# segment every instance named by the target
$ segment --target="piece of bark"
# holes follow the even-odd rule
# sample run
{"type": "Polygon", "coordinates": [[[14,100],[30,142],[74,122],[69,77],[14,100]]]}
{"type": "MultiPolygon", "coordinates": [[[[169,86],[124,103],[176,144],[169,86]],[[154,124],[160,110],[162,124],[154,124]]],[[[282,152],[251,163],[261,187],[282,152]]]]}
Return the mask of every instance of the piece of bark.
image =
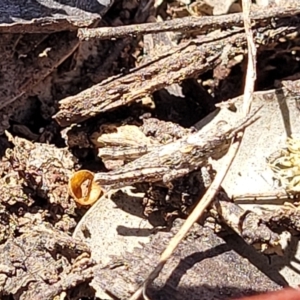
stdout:
{"type": "Polygon", "coordinates": [[[300,231],[300,210],[295,207],[290,206],[286,205],[284,205],[276,210],[262,211],[260,218],[262,221],[272,228],[286,228],[289,230],[296,232],[298,234],[300,231]]]}
{"type": "Polygon", "coordinates": [[[17,1],[17,5],[12,0],[2,0],[0,7],[0,33],[47,33],[71,30],[69,31],[74,31],[81,27],[88,27],[92,25],[103,16],[113,3],[113,0],[89,1],[70,0],[61,2],[62,1],[47,0],[31,1],[29,6],[27,1],[17,1]]]}
{"type": "Polygon", "coordinates": [[[74,287],[76,285],[91,279],[93,274],[89,266],[93,265],[93,261],[89,259],[90,255],[89,247],[84,243],[74,239],[67,234],[54,229],[41,223],[40,225],[31,226],[23,233],[15,239],[11,238],[0,246],[0,295],[2,300],[4,295],[12,295],[13,299],[17,300],[38,299],[49,300],[58,295],[62,292],[74,287]]]}
{"type": "Polygon", "coordinates": [[[197,45],[188,45],[180,51],[177,51],[169,56],[160,59],[146,68],[140,68],[125,76],[109,82],[96,85],[74,96],[67,97],[60,102],[60,110],[54,117],[61,126],[67,126],[73,123],[81,122],[102,112],[108,111],[123,105],[126,105],[138,100],[162,88],[175,82],[180,82],[186,78],[198,75],[214,67],[219,61],[218,59],[222,50],[205,49],[201,48],[197,49],[197,45]],[[209,52],[213,53],[211,57],[207,57],[209,52]]]}
{"type": "Polygon", "coordinates": [[[17,137],[13,137],[7,133],[10,143],[14,145],[9,147],[0,161],[0,214],[1,218],[0,229],[0,236],[2,243],[10,237],[15,236],[16,231],[21,231],[26,224],[35,223],[37,219],[41,222],[48,222],[63,231],[68,232],[77,225],[74,219],[80,212],[74,201],[70,199],[67,186],[69,178],[72,174],[77,160],[66,148],[62,149],[50,144],[40,143],[32,143],[25,139],[17,137]]]}
{"type": "Polygon", "coordinates": [[[212,207],[217,211],[218,215],[214,215],[213,210],[211,212],[216,218],[220,219],[222,223],[224,223],[232,229],[244,239],[248,244],[253,245],[257,249],[263,252],[270,253],[276,253],[282,256],[282,246],[280,243],[280,236],[276,233],[270,230],[265,224],[261,222],[261,218],[255,213],[251,211],[246,211],[242,208],[236,204],[231,201],[225,193],[219,193],[212,207]]]}
{"type": "MultiPolygon", "coordinates": [[[[246,37],[244,33],[229,32],[225,32],[228,36],[206,44],[202,44],[204,40],[191,42],[181,46],[147,64],[136,69],[127,75],[114,78],[110,78],[106,81],[92,87],[74,96],[68,97],[60,101],[59,111],[54,117],[61,126],[66,126],[86,120],[98,114],[135,102],[152,93],[174,83],[182,82],[184,79],[198,76],[215,67],[228,59],[244,53],[246,44],[246,37]],[[222,53],[225,48],[228,53],[222,53]]],[[[271,29],[268,28],[268,23],[262,25],[259,29],[254,31],[257,46],[262,45],[266,50],[268,42],[272,48],[280,36],[287,38],[287,34],[297,31],[298,25],[291,26],[289,18],[280,20],[278,27],[271,29]],[[268,35],[268,40],[263,38],[268,35]]],[[[294,16],[295,20],[293,24],[300,24],[300,17],[294,16]]]]}

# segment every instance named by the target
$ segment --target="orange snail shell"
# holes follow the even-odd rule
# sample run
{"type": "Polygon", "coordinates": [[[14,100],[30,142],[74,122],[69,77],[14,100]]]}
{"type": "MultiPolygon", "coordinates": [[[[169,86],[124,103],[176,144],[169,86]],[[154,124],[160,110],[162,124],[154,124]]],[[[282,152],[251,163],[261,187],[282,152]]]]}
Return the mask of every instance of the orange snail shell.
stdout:
{"type": "Polygon", "coordinates": [[[94,182],[94,173],[90,171],[86,170],[81,170],[76,172],[75,172],[69,180],[68,189],[69,189],[69,193],[79,205],[91,205],[97,201],[103,193],[101,186],[94,182]]]}

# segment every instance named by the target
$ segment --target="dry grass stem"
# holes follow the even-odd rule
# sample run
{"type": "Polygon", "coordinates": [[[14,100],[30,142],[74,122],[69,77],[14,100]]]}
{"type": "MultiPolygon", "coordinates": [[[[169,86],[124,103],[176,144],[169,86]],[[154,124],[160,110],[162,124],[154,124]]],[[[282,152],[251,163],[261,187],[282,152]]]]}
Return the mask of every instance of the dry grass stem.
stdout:
{"type": "Polygon", "coordinates": [[[146,290],[148,284],[150,284],[159,274],[167,260],[169,259],[179,244],[188,232],[192,226],[202,215],[206,208],[210,205],[218,191],[220,187],[222,182],[225,177],[234,158],[239,148],[240,143],[240,139],[231,145],[221,170],[217,174],[212,183],[202,198],[194,209],[178,232],[170,242],[168,246],[165,250],[161,255],[159,262],[153,271],[149,275],[144,282],[132,296],[129,300],[136,300],[144,294],[146,294],[145,290],[146,290]]]}

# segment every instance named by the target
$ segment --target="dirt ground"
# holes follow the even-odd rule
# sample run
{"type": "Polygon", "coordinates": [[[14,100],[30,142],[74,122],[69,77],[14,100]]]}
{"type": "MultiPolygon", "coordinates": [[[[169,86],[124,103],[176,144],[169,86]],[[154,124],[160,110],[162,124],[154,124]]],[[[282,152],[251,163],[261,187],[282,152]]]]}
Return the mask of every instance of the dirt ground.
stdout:
{"type": "MultiPolygon", "coordinates": [[[[145,155],[152,153],[157,157],[166,145],[177,145],[202,128],[223,104],[227,112],[209,126],[221,133],[220,119],[229,124],[241,110],[246,77],[248,45],[244,29],[241,1],[188,0],[166,1],[125,0],[59,1],[47,0],[31,1],[30,5],[3,0],[0,5],[0,281],[0,299],[129,299],[158,261],[160,255],[205,192],[205,181],[200,169],[196,168],[172,180],[172,189],[161,180],[143,180],[156,160],[143,164],[140,172],[126,173],[126,168],[145,155]],[[93,184],[94,173],[108,185],[93,184]]],[[[298,243],[300,213],[296,205],[299,189],[299,178],[300,140],[295,138],[286,147],[286,138],[298,133],[300,70],[300,5],[295,1],[258,1],[252,1],[252,28],[256,50],[256,76],[253,108],[265,105],[260,111],[260,120],[249,129],[237,160],[212,206],[186,236],[157,279],[146,289],[149,299],[230,299],[279,289],[285,286],[299,286],[298,262],[300,258],[298,243]],[[270,159],[260,164],[270,171],[284,192],[283,196],[258,175],[249,175],[260,156],[270,159]],[[272,194],[272,205],[258,211],[255,206],[266,203],[251,194],[259,195],[272,194]],[[282,151],[273,160],[268,157],[276,150],[282,151]]],[[[216,164],[209,171],[213,177],[219,168],[216,164]]],[[[170,158],[172,168],[176,160],[175,155],[170,158]]]]}

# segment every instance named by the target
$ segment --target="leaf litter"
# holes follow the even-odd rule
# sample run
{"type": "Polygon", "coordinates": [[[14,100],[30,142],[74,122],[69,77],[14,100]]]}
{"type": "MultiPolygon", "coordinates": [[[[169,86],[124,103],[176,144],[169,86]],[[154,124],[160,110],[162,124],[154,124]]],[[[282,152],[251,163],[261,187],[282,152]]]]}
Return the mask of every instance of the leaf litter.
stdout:
{"type": "MultiPolygon", "coordinates": [[[[197,39],[197,32],[164,32],[142,36],[128,36],[117,41],[96,39],[79,43],[73,28],[86,27],[93,11],[94,27],[100,22],[99,11],[104,20],[99,28],[150,22],[156,15],[163,19],[189,16],[224,15],[243,10],[230,0],[220,6],[212,1],[145,1],[137,2],[111,1],[100,8],[76,7],[83,15],[81,24],[76,17],[69,17],[67,24],[61,14],[54,17],[61,30],[51,20],[46,22],[44,29],[27,20],[4,20],[1,27],[2,37],[8,46],[2,51],[5,89],[1,107],[1,152],[1,223],[0,290],[2,299],[51,299],[107,298],[113,296],[122,299],[131,297],[159,261],[159,256],[183,225],[181,219],[189,216],[198,200],[205,193],[204,170],[196,170],[187,176],[174,180],[171,192],[162,184],[143,183],[123,188],[119,191],[103,191],[104,195],[88,210],[90,197],[95,200],[101,192],[97,186],[92,187],[94,173],[118,169],[148,152],[177,141],[194,132],[205,124],[207,130],[218,128],[225,119],[229,125],[242,117],[243,101],[240,95],[243,88],[242,71],[246,66],[246,38],[237,31],[225,27],[224,32],[208,33],[199,32],[200,42],[197,39]],[[78,94],[100,83],[107,92],[107,100],[119,96],[98,116],[99,111],[82,111],[80,104],[69,111],[73,124],[69,124],[64,110],[78,94]],[[216,37],[231,45],[220,54],[216,43],[211,46],[194,46],[203,41],[209,44],[216,37]],[[105,126],[120,135],[98,135],[105,126]],[[155,45],[158,42],[164,44],[167,60],[155,45]],[[143,76],[143,85],[134,85],[135,75],[143,76]],[[204,59],[193,65],[193,53],[204,59]],[[82,187],[83,178],[69,181],[79,174],[88,180],[82,187]],[[221,101],[220,108],[217,117],[214,105],[221,101]],[[161,59],[162,68],[158,68],[154,61],[161,59]],[[22,32],[19,28],[28,28],[28,34],[22,32]],[[143,57],[143,49],[148,51],[147,58],[143,57]],[[123,102],[117,100],[125,92],[123,102]],[[124,87],[131,91],[127,96],[124,87]],[[147,69],[147,64],[155,66],[147,69]],[[60,126],[69,126],[63,130],[60,126]]],[[[292,8],[285,7],[294,18],[292,23],[288,15],[271,28],[263,25],[259,36],[254,25],[254,39],[258,46],[257,61],[257,92],[252,93],[251,109],[263,105],[258,120],[246,128],[239,151],[217,194],[211,207],[200,220],[202,225],[195,224],[153,285],[143,286],[149,297],[175,296],[170,290],[178,288],[178,297],[222,299],[277,289],[286,283],[276,267],[277,279],[262,266],[264,275],[252,263],[247,263],[244,269],[230,273],[231,265],[228,260],[234,261],[238,269],[244,264],[240,256],[221,239],[216,237],[211,229],[202,226],[205,218],[206,225],[216,231],[234,231],[250,245],[266,253],[276,253],[284,256],[287,251],[282,232],[298,234],[299,213],[296,206],[297,196],[291,185],[284,189],[284,180],[274,187],[274,178],[285,179],[285,173],[275,170],[281,176],[276,176],[268,166],[267,160],[273,153],[286,147],[286,138],[299,131],[297,127],[298,113],[297,85],[285,80],[280,88],[274,82],[298,73],[295,61],[297,57],[297,30],[299,14],[297,4],[289,3],[292,8]],[[197,253],[208,251],[212,247],[224,247],[228,253],[219,260],[214,257],[208,260],[208,266],[198,257],[203,276],[207,281],[199,279],[197,267],[183,279],[181,286],[170,274],[177,270],[178,258],[184,259],[197,253]],[[239,282],[238,278],[249,272],[262,283],[260,288],[250,290],[251,281],[239,282]],[[212,270],[219,269],[215,264],[222,264],[223,268],[218,278],[212,270]],[[260,208],[265,199],[271,199],[264,210],[260,208]],[[279,68],[282,73],[274,77],[274,70],[279,68]],[[232,277],[228,283],[222,273],[232,277]],[[283,201],[290,201],[294,205],[283,205],[283,201]],[[245,214],[251,205],[254,212],[245,214]],[[207,249],[201,248],[207,240],[207,249]],[[206,288],[196,288],[206,284],[206,288]]],[[[212,162],[209,177],[221,172],[225,158],[212,162]]],[[[190,267],[183,266],[183,270],[190,269],[197,260],[194,256],[190,267]]],[[[272,6],[268,13],[281,14],[272,6]]],[[[253,4],[254,18],[259,18],[253,4]]],[[[46,19],[42,15],[38,22],[43,23],[46,19]]],[[[85,97],[81,103],[92,100],[85,97]]],[[[283,151],[283,158],[290,157],[283,151]]]]}

